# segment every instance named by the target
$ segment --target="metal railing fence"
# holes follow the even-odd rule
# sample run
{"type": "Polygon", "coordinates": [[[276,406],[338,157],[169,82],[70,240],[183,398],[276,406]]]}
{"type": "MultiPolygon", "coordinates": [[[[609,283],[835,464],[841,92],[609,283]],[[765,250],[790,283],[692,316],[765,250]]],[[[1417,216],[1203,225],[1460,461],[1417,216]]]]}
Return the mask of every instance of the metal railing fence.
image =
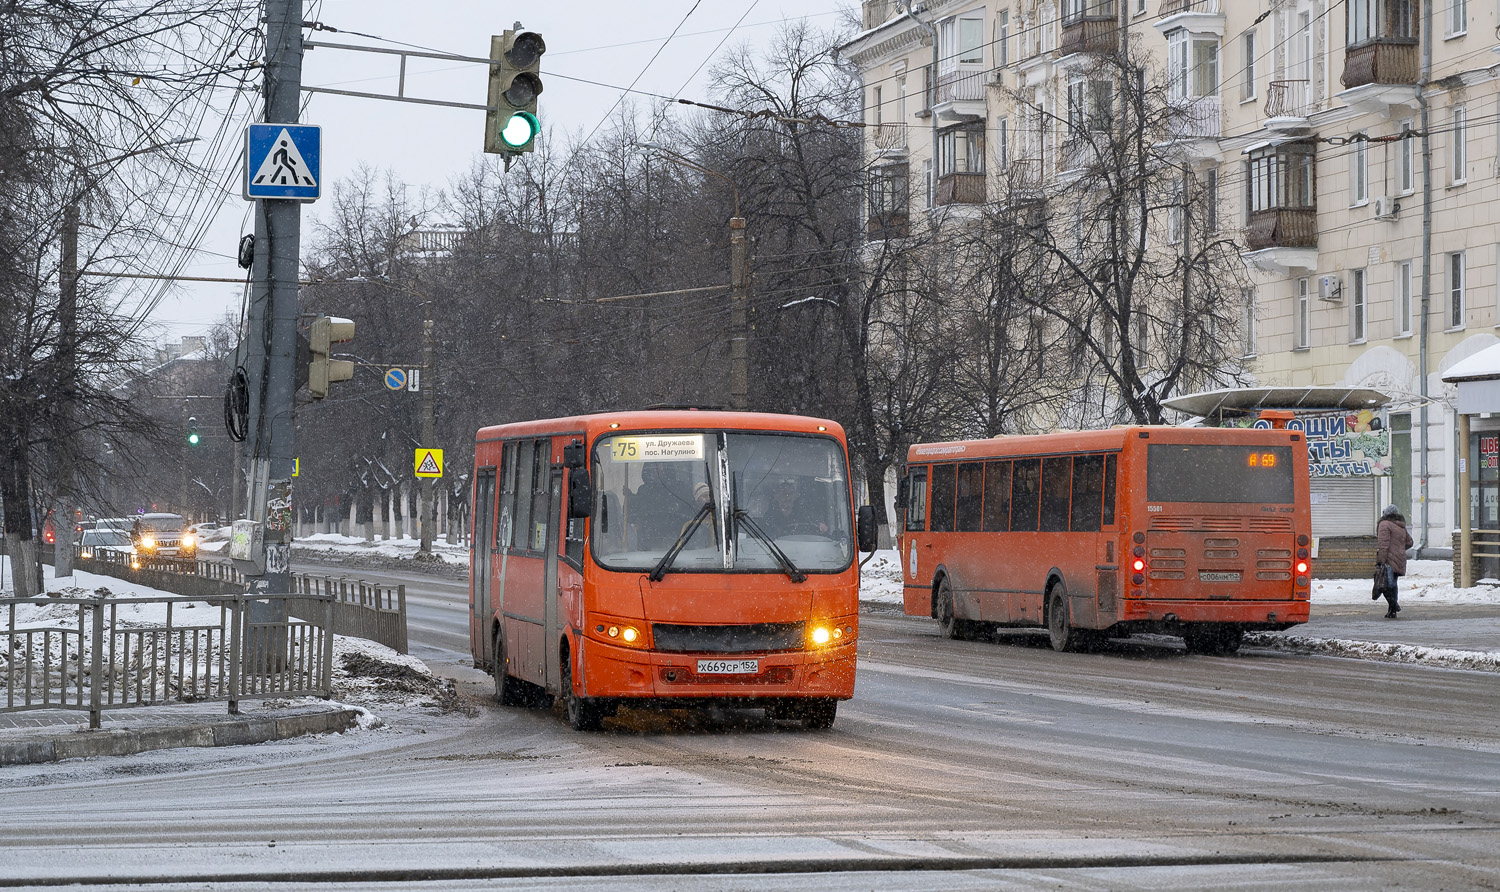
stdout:
{"type": "Polygon", "coordinates": [[[5,690],[0,695],[0,713],[39,709],[69,709],[89,712],[91,728],[98,728],[103,710],[182,702],[226,702],[232,715],[242,700],[278,697],[332,695],[333,622],[338,599],[331,594],[292,594],[271,598],[242,596],[115,598],[105,597],[0,598],[0,609],[6,617],[0,661],[5,690]]]}

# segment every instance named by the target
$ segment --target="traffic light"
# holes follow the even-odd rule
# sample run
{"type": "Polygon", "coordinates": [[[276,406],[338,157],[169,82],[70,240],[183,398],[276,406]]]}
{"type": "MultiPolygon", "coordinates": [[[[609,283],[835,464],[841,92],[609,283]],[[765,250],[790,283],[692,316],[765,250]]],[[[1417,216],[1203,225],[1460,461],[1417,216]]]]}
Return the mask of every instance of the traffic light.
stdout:
{"type": "Polygon", "coordinates": [[[518,27],[492,39],[490,76],[484,152],[512,156],[532,151],[540,126],[537,116],[537,97],[544,89],[539,75],[540,59],[547,49],[540,34],[522,30],[518,27]]]}
{"type": "Polygon", "coordinates": [[[199,445],[201,438],[196,417],[190,415],[187,420],[187,435],[186,437],[188,445],[193,446],[199,445]]]}
{"type": "Polygon", "coordinates": [[[310,359],[308,367],[308,389],[315,399],[326,397],[330,383],[349,380],[353,377],[355,362],[343,360],[332,360],[329,355],[332,344],[352,340],[355,335],[355,322],[339,317],[320,316],[313,320],[309,333],[310,359]]]}

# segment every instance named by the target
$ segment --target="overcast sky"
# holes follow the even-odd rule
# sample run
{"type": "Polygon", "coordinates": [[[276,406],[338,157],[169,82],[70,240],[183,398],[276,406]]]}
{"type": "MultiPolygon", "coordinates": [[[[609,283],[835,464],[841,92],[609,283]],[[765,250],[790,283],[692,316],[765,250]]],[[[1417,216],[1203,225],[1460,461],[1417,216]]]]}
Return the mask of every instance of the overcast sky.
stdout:
{"type": "MultiPolygon", "coordinates": [[[[491,37],[517,21],[543,35],[548,48],[542,64],[544,90],[538,111],[544,127],[560,135],[588,135],[609,113],[622,91],[563,79],[562,74],[623,88],[640,76],[636,90],[686,98],[706,98],[707,59],[737,44],[764,45],[784,19],[806,17],[817,27],[834,29],[844,21],[839,9],[854,7],[853,0],[695,0],[663,0],[621,3],[602,0],[554,0],[548,3],[497,3],[492,0],[317,0],[308,4],[307,18],[340,30],[307,33],[312,41],[400,48],[396,41],[456,55],[487,57],[491,37]],[[356,32],[386,39],[376,40],[347,33],[356,32]],[[678,34],[663,48],[664,41],[676,29],[678,34]]],[[[442,189],[482,154],[483,112],[337,96],[310,94],[302,122],[323,126],[323,200],[304,207],[304,255],[318,215],[326,209],[330,185],[363,165],[390,171],[409,183],[442,189]]],[[[308,50],[304,64],[304,85],[379,93],[396,92],[399,57],[317,48],[308,50]]],[[[241,306],[241,286],[197,283],[178,286],[152,314],[166,342],[199,333],[241,306]]],[[[486,99],[486,66],[425,59],[410,59],[406,76],[407,96],[483,104],[486,99]]],[[[248,206],[235,189],[225,198],[201,248],[182,271],[184,275],[230,277],[243,275],[232,259],[238,235],[249,228],[248,206]]],[[[651,99],[636,96],[637,106],[646,109],[651,99]]]]}

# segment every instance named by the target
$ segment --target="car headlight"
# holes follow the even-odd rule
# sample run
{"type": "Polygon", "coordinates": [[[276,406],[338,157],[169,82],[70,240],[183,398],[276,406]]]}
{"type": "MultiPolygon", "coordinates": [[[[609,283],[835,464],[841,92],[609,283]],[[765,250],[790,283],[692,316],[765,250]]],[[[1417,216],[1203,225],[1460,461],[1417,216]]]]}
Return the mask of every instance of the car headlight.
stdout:
{"type": "Polygon", "coordinates": [[[145,549],[154,549],[156,546],[156,540],[150,536],[143,536],[141,540],[141,546],[145,549]]]}
{"type": "Polygon", "coordinates": [[[181,541],[181,546],[184,548],[192,548],[195,544],[195,537],[191,534],[184,534],[181,541]]]}

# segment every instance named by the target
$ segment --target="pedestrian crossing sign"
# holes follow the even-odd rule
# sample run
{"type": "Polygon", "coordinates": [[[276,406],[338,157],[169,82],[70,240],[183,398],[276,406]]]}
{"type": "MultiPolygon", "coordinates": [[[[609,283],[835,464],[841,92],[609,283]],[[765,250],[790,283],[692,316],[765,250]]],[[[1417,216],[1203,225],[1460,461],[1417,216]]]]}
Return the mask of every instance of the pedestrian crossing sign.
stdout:
{"type": "Polygon", "coordinates": [[[419,478],[439,478],[443,476],[443,449],[433,449],[417,448],[415,452],[415,476],[419,478]]]}
{"type": "Polygon", "coordinates": [[[321,192],[321,126],[277,123],[251,123],[246,129],[244,199],[277,199],[311,201],[319,199],[321,192]]]}

